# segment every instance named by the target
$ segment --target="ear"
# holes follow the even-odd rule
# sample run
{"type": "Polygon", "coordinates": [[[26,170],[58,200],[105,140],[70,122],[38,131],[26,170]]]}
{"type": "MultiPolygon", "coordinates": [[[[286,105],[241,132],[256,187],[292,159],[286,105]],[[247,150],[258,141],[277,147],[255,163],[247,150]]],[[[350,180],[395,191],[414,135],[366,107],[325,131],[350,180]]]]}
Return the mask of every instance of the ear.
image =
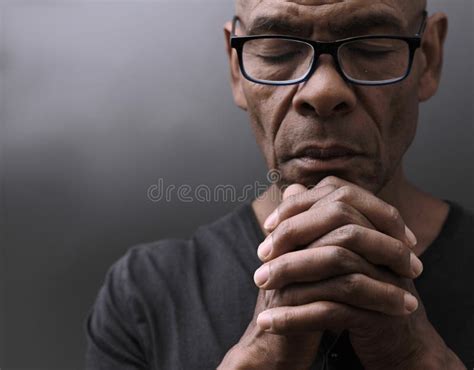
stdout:
{"type": "Polygon", "coordinates": [[[226,49],[229,61],[230,73],[232,90],[235,104],[244,110],[247,110],[247,102],[242,88],[243,78],[240,71],[239,63],[237,53],[234,49],[231,48],[230,42],[230,38],[232,30],[232,22],[227,22],[224,26],[224,33],[226,45],[226,49]]]}
{"type": "Polygon", "coordinates": [[[434,96],[439,86],[443,64],[444,50],[444,45],[448,29],[448,21],[447,16],[443,13],[437,13],[432,16],[428,20],[421,47],[421,52],[422,58],[420,76],[418,90],[418,96],[420,103],[427,100],[434,96]]]}

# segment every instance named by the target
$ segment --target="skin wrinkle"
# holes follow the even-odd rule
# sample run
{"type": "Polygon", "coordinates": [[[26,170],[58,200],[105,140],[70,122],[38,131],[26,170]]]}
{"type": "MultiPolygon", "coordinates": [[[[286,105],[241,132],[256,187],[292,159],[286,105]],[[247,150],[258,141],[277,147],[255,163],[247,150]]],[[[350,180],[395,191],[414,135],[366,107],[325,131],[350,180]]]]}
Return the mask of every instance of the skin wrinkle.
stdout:
{"type": "MultiPolygon", "coordinates": [[[[419,189],[406,178],[403,168],[403,159],[416,134],[420,104],[435,95],[439,84],[444,42],[447,30],[447,16],[441,12],[429,16],[421,47],[417,49],[411,73],[403,81],[383,86],[361,86],[347,81],[335,67],[333,56],[326,54],[320,56],[313,74],[307,81],[289,86],[269,86],[251,82],[241,72],[238,57],[239,48],[232,48],[231,22],[226,22],[225,31],[230,67],[232,88],[235,104],[248,112],[257,143],[264,156],[268,169],[278,169],[282,180],[251,203],[260,226],[267,237],[276,230],[285,231],[285,227],[278,229],[283,217],[272,226],[264,225],[270,214],[277,215],[276,209],[293,194],[303,193],[315,196],[322,188],[309,192],[308,188],[317,185],[333,184],[341,191],[326,201],[350,205],[363,214],[385,209],[387,214],[373,214],[374,229],[385,228],[378,222],[386,217],[386,223],[400,226],[396,238],[406,242],[407,237],[402,230],[404,223],[416,235],[417,241],[409,243],[415,256],[421,256],[440,233],[449,213],[449,205],[419,189]],[[358,156],[324,161],[309,161],[310,153],[301,153],[301,149],[312,147],[326,148],[335,145],[347,146],[363,154],[358,156]],[[364,210],[356,203],[365,198],[364,210]],[[290,184],[294,185],[285,192],[283,188],[290,184]],[[386,209],[386,203],[394,206],[386,209]]],[[[421,14],[426,2],[422,0],[345,0],[319,5],[309,5],[303,1],[267,0],[248,1],[244,4],[239,0],[239,17],[252,27],[258,17],[273,17],[298,25],[309,25],[312,32],[307,38],[320,41],[333,40],[339,35],[331,31],[331,27],[350,22],[361,10],[371,15],[375,12],[389,12],[400,20],[405,32],[412,36],[420,29],[421,14]]],[[[411,359],[412,348],[423,341],[423,358],[434,363],[439,354],[444,357],[452,354],[427,318],[424,309],[418,311],[420,316],[399,323],[388,320],[386,327],[394,335],[386,337],[375,319],[375,330],[367,317],[364,327],[350,332],[352,344],[364,367],[369,369],[390,368],[392,356],[403,357],[410,369],[421,357],[411,359]]],[[[326,324],[314,329],[322,332],[304,333],[296,347],[273,336],[260,335],[260,330],[267,328],[265,313],[257,321],[253,320],[242,338],[242,343],[257,343],[251,349],[269,348],[269,355],[285,355],[289,365],[303,358],[300,368],[309,368],[326,324]]],[[[281,49],[262,48],[262,55],[249,53],[254,57],[260,56],[265,62],[252,65],[262,78],[266,77],[263,63],[275,61],[274,67],[290,67],[286,63],[295,53],[281,49]]],[[[262,269],[255,274],[256,282],[260,289],[254,316],[272,307],[272,299],[262,303],[263,298],[279,296],[258,283],[262,269]]],[[[302,244],[295,234],[304,235],[302,227],[309,217],[301,208],[291,227],[291,235],[298,249],[302,244]]],[[[390,30],[379,22],[376,27],[360,31],[377,34],[390,30]]],[[[321,207],[313,213],[320,219],[330,218],[330,210],[321,207]]],[[[300,313],[301,322],[310,323],[314,313],[300,313]]],[[[304,265],[290,255],[294,270],[303,269],[304,265]]],[[[237,344],[236,358],[248,356],[247,347],[241,353],[237,344]]],[[[282,314],[286,312],[296,316],[295,312],[279,305],[275,304],[282,314]]],[[[264,368],[269,357],[255,362],[257,368],[264,368]]],[[[348,211],[338,205],[335,212],[339,217],[348,211]]],[[[336,320],[336,316],[326,318],[330,326],[336,320]]],[[[398,56],[393,49],[382,55],[398,56]]],[[[271,256],[261,261],[266,263],[279,256],[271,256]]],[[[355,56],[348,63],[363,62],[355,56]]],[[[264,252],[264,247],[270,245],[266,243],[259,248],[259,252],[264,252]]],[[[335,314],[336,309],[327,307],[330,313],[335,314]]],[[[385,243],[379,242],[376,247],[383,248],[385,243]]],[[[358,224],[353,219],[349,219],[350,224],[358,224]]],[[[416,288],[410,287],[409,291],[416,293],[416,288]]],[[[376,55],[377,60],[388,60],[376,55]]],[[[331,231],[339,225],[333,224],[331,231]]],[[[259,29],[262,33],[269,30],[259,29]]]]}
{"type": "MultiPolygon", "coordinates": [[[[265,8],[265,14],[271,13],[271,10],[275,5],[280,6],[283,4],[287,6],[286,13],[298,17],[300,6],[318,9],[324,11],[327,7],[338,3],[342,6],[350,4],[351,0],[237,0],[235,8],[236,14],[247,25],[248,15],[253,13],[256,8],[263,3],[269,3],[265,8]]],[[[398,0],[396,7],[405,15],[412,15],[407,18],[411,24],[414,19],[427,5],[427,0],[398,0]]],[[[367,1],[366,7],[377,6],[379,3],[371,1],[367,1]]],[[[393,3],[392,5],[389,0],[386,4],[389,8],[394,8],[393,3]]]]}
{"type": "MultiPolygon", "coordinates": [[[[365,166],[361,163],[355,163],[354,169],[365,175],[362,183],[376,185],[372,190],[376,192],[383,188],[396,171],[396,167],[401,163],[403,154],[413,140],[417,125],[412,119],[418,115],[417,109],[409,108],[413,98],[413,94],[406,94],[407,86],[413,82],[413,72],[408,79],[396,85],[370,88],[346,84],[340,76],[331,75],[338,80],[338,84],[345,84],[346,94],[352,95],[358,110],[344,119],[345,124],[337,130],[330,127],[334,124],[323,117],[304,117],[292,108],[295,97],[306,89],[317,89],[310,80],[299,85],[284,87],[275,87],[249,84],[244,81],[244,89],[248,96],[247,103],[254,133],[269,168],[280,169],[283,176],[281,186],[294,182],[311,183],[312,186],[328,174],[319,173],[317,178],[306,178],[301,181],[301,174],[296,174],[295,170],[285,165],[282,155],[290,152],[295,143],[311,139],[323,142],[332,139],[342,138],[342,132],[349,132],[353,142],[358,143],[365,152],[370,154],[371,166],[365,166]],[[391,147],[395,144],[398,148],[394,154],[385,145],[388,136],[392,139],[391,147]],[[400,133],[399,125],[408,119],[410,129],[400,133]],[[314,130],[295,130],[301,126],[308,126],[311,120],[314,130]],[[353,129],[346,127],[349,122],[357,127],[353,129]],[[386,109],[380,109],[380,104],[385,101],[386,109]],[[407,96],[403,97],[403,90],[407,96]]],[[[328,1],[305,1],[259,0],[245,2],[241,0],[237,3],[237,14],[243,21],[254,20],[260,15],[270,16],[278,14],[281,19],[294,20],[301,24],[311,24],[318,30],[313,30],[313,38],[317,38],[315,32],[324,29],[330,29],[335,20],[340,21],[342,14],[349,18],[363,6],[363,11],[382,11],[396,14],[399,19],[413,19],[417,31],[420,23],[418,14],[423,9],[424,1],[362,0],[328,1]]],[[[331,65],[334,69],[332,59],[326,60],[326,56],[322,56],[323,63],[318,69],[331,65]]],[[[342,89],[328,84],[326,88],[342,89]]],[[[405,20],[404,29],[408,30],[408,24],[405,20]]],[[[330,35],[326,34],[326,38],[333,39],[330,35]]],[[[348,178],[354,182],[358,179],[348,178]]],[[[338,73],[332,70],[331,74],[338,73]]]]}
{"type": "MultiPolygon", "coordinates": [[[[265,98],[278,102],[275,104],[270,104],[271,109],[267,111],[262,111],[258,114],[254,113],[258,112],[260,107],[258,103],[254,105],[254,101],[250,102],[251,106],[249,110],[251,121],[256,123],[256,129],[253,131],[257,138],[257,142],[267,141],[267,145],[259,145],[259,147],[263,152],[267,165],[270,169],[273,164],[278,162],[277,154],[275,153],[274,146],[271,145],[274,141],[279,130],[273,130],[270,132],[270,136],[267,140],[265,133],[265,124],[260,117],[275,117],[270,121],[275,122],[279,122],[283,119],[292,103],[292,97],[298,88],[298,85],[278,88],[268,88],[261,86],[262,90],[268,94],[263,96],[265,98]],[[265,148],[271,148],[271,151],[265,151],[265,148]],[[279,95],[282,95],[282,100],[278,100],[279,95]],[[270,90],[275,90],[274,93],[270,90]]],[[[273,124],[269,128],[273,128],[277,125],[273,124]]]]}

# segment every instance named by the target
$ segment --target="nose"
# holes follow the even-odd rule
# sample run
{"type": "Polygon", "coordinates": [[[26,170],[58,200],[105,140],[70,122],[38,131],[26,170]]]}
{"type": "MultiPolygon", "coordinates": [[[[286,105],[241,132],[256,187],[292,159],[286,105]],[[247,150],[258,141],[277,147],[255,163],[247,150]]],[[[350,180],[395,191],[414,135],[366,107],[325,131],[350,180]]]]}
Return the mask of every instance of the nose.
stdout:
{"type": "Polygon", "coordinates": [[[328,118],[334,115],[343,115],[348,113],[355,108],[357,99],[352,87],[347,83],[339,73],[337,69],[332,56],[328,55],[321,55],[317,61],[318,65],[315,71],[308,81],[301,84],[293,98],[293,105],[297,112],[305,116],[312,115],[316,115],[321,118],[328,118]]]}

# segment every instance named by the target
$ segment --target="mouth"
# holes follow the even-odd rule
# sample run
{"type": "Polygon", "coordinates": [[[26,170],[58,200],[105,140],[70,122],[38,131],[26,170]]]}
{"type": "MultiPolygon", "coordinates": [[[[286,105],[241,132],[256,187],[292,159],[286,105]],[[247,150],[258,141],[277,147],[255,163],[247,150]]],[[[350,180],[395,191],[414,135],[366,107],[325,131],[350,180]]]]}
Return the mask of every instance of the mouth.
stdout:
{"type": "Polygon", "coordinates": [[[341,169],[348,166],[350,162],[358,158],[358,156],[354,155],[345,155],[343,156],[336,156],[324,158],[304,157],[295,158],[289,162],[292,163],[303,170],[314,171],[326,171],[332,169],[341,169]]]}
{"type": "Polygon", "coordinates": [[[359,153],[352,149],[345,147],[338,147],[335,146],[331,147],[322,148],[318,147],[311,147],[305,148],[299,151],[294,157],[294,158],[306,160],[331,160],[343,158],[348,157],[352,157],[359,154],[359,153]]]}
{"type": "Polygon", "coordinates": [[[309,146],[305,146],[301,148],[296,150],[295,154],[294,154],[287,158],[288,160],[297,159],[308,161],[312,160],[327,161],[338,159],[348,158],[360,155],[362,153],[355,149],[351,148],[347,146],[333,145],[329,146],[322,146],[313,145],[309,146]]]}
{"type": "Polygon", "coordinates": [[[324,147],[316,146],[308,146],[296,151],[296,153],[290,157],[286,158],[288,163],[304,172],[314,172],[343,169],[349,166],[351,162],[361,157],[362,153],[361,152],[351,148],[342,146],[328,146],[324,147]]]}

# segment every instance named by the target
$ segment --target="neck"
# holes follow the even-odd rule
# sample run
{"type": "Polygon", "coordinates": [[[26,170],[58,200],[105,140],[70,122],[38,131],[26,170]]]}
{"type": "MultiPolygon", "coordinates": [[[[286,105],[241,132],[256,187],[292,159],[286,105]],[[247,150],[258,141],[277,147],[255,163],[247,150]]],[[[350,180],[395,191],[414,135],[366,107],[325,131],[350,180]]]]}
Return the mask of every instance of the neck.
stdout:
{"type": "Polygon", "coordinates": [[[410,202],[414,199],[417,201],[420,196],[418,189],[410,184],[407,179],[403,170],[403,168],[400,164],[391,180],[375,195],[380,199],[398,209],[404,219],[409,216],[413,209],[415,204],[410,202]]]}

